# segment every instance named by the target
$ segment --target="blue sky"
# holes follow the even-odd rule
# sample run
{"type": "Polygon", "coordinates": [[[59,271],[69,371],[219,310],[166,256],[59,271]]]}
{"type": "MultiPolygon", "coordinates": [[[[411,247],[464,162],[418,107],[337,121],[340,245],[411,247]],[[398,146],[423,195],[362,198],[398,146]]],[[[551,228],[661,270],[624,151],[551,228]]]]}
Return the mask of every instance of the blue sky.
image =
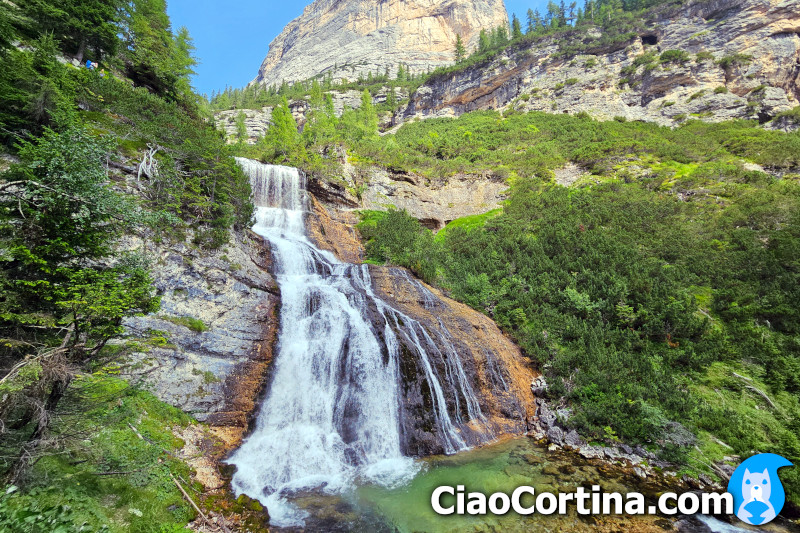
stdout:
{"type": "MultiPolygon", "coordinates": [[[[168,11],[175,29],[185,25],[194,39],[197,49],[196,54],[200,62],[193,85],[199,92],[209,94],[213,91],[223,89],[227,86],[242,87],[253,79],[268,51],[269,44],[280,32],[287,23],[301,14],[305,6],[312,1],[240,0],[169,0],[168,11]]],[[[524,20],[524,14],[530,7],[542,9],[546,0],[504,0],[510,13],[515,12],[524,20]]]]}

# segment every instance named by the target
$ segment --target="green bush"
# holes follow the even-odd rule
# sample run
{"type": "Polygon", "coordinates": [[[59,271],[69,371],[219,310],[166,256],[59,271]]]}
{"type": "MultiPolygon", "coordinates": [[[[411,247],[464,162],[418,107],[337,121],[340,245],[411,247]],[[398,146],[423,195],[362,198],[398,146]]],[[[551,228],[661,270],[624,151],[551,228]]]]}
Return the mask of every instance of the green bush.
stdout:
{"type": "Polygon", "coordinates": [[[195,318],[186,316],[182,317],[171,317],[163,317],[164,319],[177,325],[180,325],[185,327],[196,333],[202,333],[208,331],[208,327],[202,320],[195,318]]]}
{"type": "Polygon", "coordinates": [[[706,94],[706,90],[701,90],[694,93],[688,98],[687,102],[691,102],[697,99],[702,97],[706,94]]]}
{"type": "Polygon", "coordinates": [[[697,53],[695,57],[695,62],[700,63],[713,60],[715,56],[711,53],[706,51],[702,51],[697,53]]]}
{"type": "Polygon", "coordinates": [[[752,56],[746,54],[736,53],[737,54],[727,55],[718,60],[717,63],[720,67],[727,71],[735,67],[745,65],[752,61],[752,56]]]}
{"type": "Polygon", "coordinates": [[[688,62],[690,59],[690,55],[686,52],[682,50],[677,50],[673,49],[671,50],[667,50],[661,53],[658,61],[662,64],[667,64],[671,63],[676,64],[682,64],[688,62]]]}

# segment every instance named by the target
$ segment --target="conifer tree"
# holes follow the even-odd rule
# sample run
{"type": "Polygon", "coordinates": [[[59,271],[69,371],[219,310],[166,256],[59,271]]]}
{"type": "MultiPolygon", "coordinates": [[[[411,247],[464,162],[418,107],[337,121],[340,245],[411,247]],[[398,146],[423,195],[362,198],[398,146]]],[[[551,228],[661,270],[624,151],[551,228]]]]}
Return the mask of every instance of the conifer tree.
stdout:
{"type": "Polygon", "coordinates": [[[537,29],[536,18],[534,11],[531,7],[527,11],[527,23],[526,34],[532,34],[537,29]]]}
{"type": "Polygon", "coordinates": [[[284,96],[280,104],[274,108],[271,115],[272,121],[272,125],[268,131],[268,137],[273,142],[277,152],[285,156],[290,155],[299,143],[299,135],[297,125],[288,104],[287,98],[284,96]]]}
{"type": "Polygon", "coordinates": [[[387,107],[393,112],[397,109],[397,100],[394,86],[390,86],[387,93],[386,102],[387,107]]]}
{"type": "Polygon", "coordinates": [[[478,52],[483,53],[487,52],[492,46],[491,39],[488,33],[485,29],[482,29],[480,33],[479,38],[478,52]]]}
{"type": "Polygon", "coordinates": [[[50,31],[56,39],[62,42],[68,52],[74,54],[78,60],[82,62],[88,48],[93,53],[93,60],[101,59],[105,55],[112,55],[117,51],[119,15],[122,5],[120,0],[18,0],[16,3],[24,16],[32,21],[33,25],[26,28],[26,32],[32,37],[50,31]]]}
{"type": "Polygon", "coordinates": [[[365,89],[362,94],[361,101],[361,106],[359,110],[361,115],[366,136],[370,136],[377,133],[378,129],[378,121],[377,112],[373,103],[373,100],[369,90],[365,89]]]}
{"type": "Polygon", "coordinates": [[[516,14],[513,14],[512,19],[512,39],[516,39],[521,38],[523,34],[520,20],[519,19],[516,14]]]}
{"type": "Polygon", "coordinates": [[[455,54],[455,58],[456,62],[461,62],[466,56],[466,49],[463,42],[460,34],[456,34],[455,54]]]}

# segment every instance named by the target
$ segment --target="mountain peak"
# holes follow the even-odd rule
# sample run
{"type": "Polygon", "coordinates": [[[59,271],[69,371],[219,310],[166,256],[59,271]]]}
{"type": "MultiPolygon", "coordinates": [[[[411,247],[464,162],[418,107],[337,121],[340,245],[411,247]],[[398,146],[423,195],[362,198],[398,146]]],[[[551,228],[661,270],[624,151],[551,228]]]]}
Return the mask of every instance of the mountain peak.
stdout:
{"type": "Polygon", "coordinates": [[[453,63],[456,38],[460,35],[468,50],[475,47],[481,29],[489,29],[508,24],[508,16],[503,0],[322,0],[317,0],[305,8],[301,16],[290,22],[272,43],[255,81],[267,85],[279,85],[285,81],[291,83],[322,74],[331,74],[336,78],[354,78],[369,72],[382,74],[387,68],[394,72],[399,64],[406,64],[414,73],[453,63]]]}

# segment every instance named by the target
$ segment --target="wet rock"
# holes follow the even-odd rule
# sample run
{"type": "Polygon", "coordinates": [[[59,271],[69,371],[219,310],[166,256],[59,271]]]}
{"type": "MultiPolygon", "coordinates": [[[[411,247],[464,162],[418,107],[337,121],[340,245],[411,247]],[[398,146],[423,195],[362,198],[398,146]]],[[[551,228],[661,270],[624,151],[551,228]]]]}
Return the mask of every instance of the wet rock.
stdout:
{"type": "Polygon", "coordinates": [[[543,463],[544,463],[544,459],[540,456],[533,454],[527,454],[523,456],[523,457],[526,463],[530,465],[539,465],[543,463]]]}
{"type": "MultiPolygon", "coordinates": [[[[418,343],[427,353],[434,372],[441,376],[462,372],[477,401],[472,408],[475,415],[479,411],[481,417],[470,420],[463,397],[450,388],[442,391],[450,413],[457,413],[454,418],[459,425],[460,437],[473,446],[489,438],[507,434],[524,434],[528,429],[527,421],[535,411],[534,399],[529,388],[535,374],[519,351],[487,317],[445,297],[437,290],[418,281],[403,269],[370,266],[369,270],[375,294],[408,317],[413,323],[404,324],[394,332],[400,343],[400,362],[404,402],[401,413],[403,448],[408,455],[426,455],[442,453],[442,436],[438,434],[430,387],[426,377],[426,366],[420,358],[418,343]],[[454,358],[458,359],[461,370],[456,370],[454,358]],[[409,336],[409,327],[415,330],[414,337],[409,336]]],[[[382,314],[374,312],[374,323],[381,332],[387,321],[382,314]]]]}
{"type": "MultiPolygon", "coordinates": [[[[401,444],[405,455],[420,456],[445,453],[447,449],[435,405],[442,400],[461,440],[471,446],[505,434],[525,434],[535,413],[534,398],[530,391],[530,384],[536,376],[529,362],[489,318],[444,296],[441,292],[417,280],[406,269],[371,266],[362,275],[365,281],[364,291],[372,293],[400,314],[387,314],[387,309],[379,309],[371,298],[367,298],[365,313],[380,338],[386,335],[387,320],[398,345],[401,386],[401,444]],[[435,391],[428,382],[428,372],[433,372],[443,386],[441,391],[435,391]],[[469,400],[463,392],[468,389],[469,400]]],[[[309,238],[320,248],[331,252],[346,262],[359,263],[364,254],[354,227],[359,218],[347,210],[330,210],[313,198],[307,224],[309,238]]]]}
{"type": "Polygon", "coordinates": [[[681,533],[712,533],[713,530],[707,525],[694,517],[684,517],[675,523],[675,529],[681,533]]]}
{"type": "Polygon", "coordinates": [[[573,466],[568,464],[563,464],[558,469],[561,474],[568,476],[575,474],[576,470],[577,469],[573,466]]]}

